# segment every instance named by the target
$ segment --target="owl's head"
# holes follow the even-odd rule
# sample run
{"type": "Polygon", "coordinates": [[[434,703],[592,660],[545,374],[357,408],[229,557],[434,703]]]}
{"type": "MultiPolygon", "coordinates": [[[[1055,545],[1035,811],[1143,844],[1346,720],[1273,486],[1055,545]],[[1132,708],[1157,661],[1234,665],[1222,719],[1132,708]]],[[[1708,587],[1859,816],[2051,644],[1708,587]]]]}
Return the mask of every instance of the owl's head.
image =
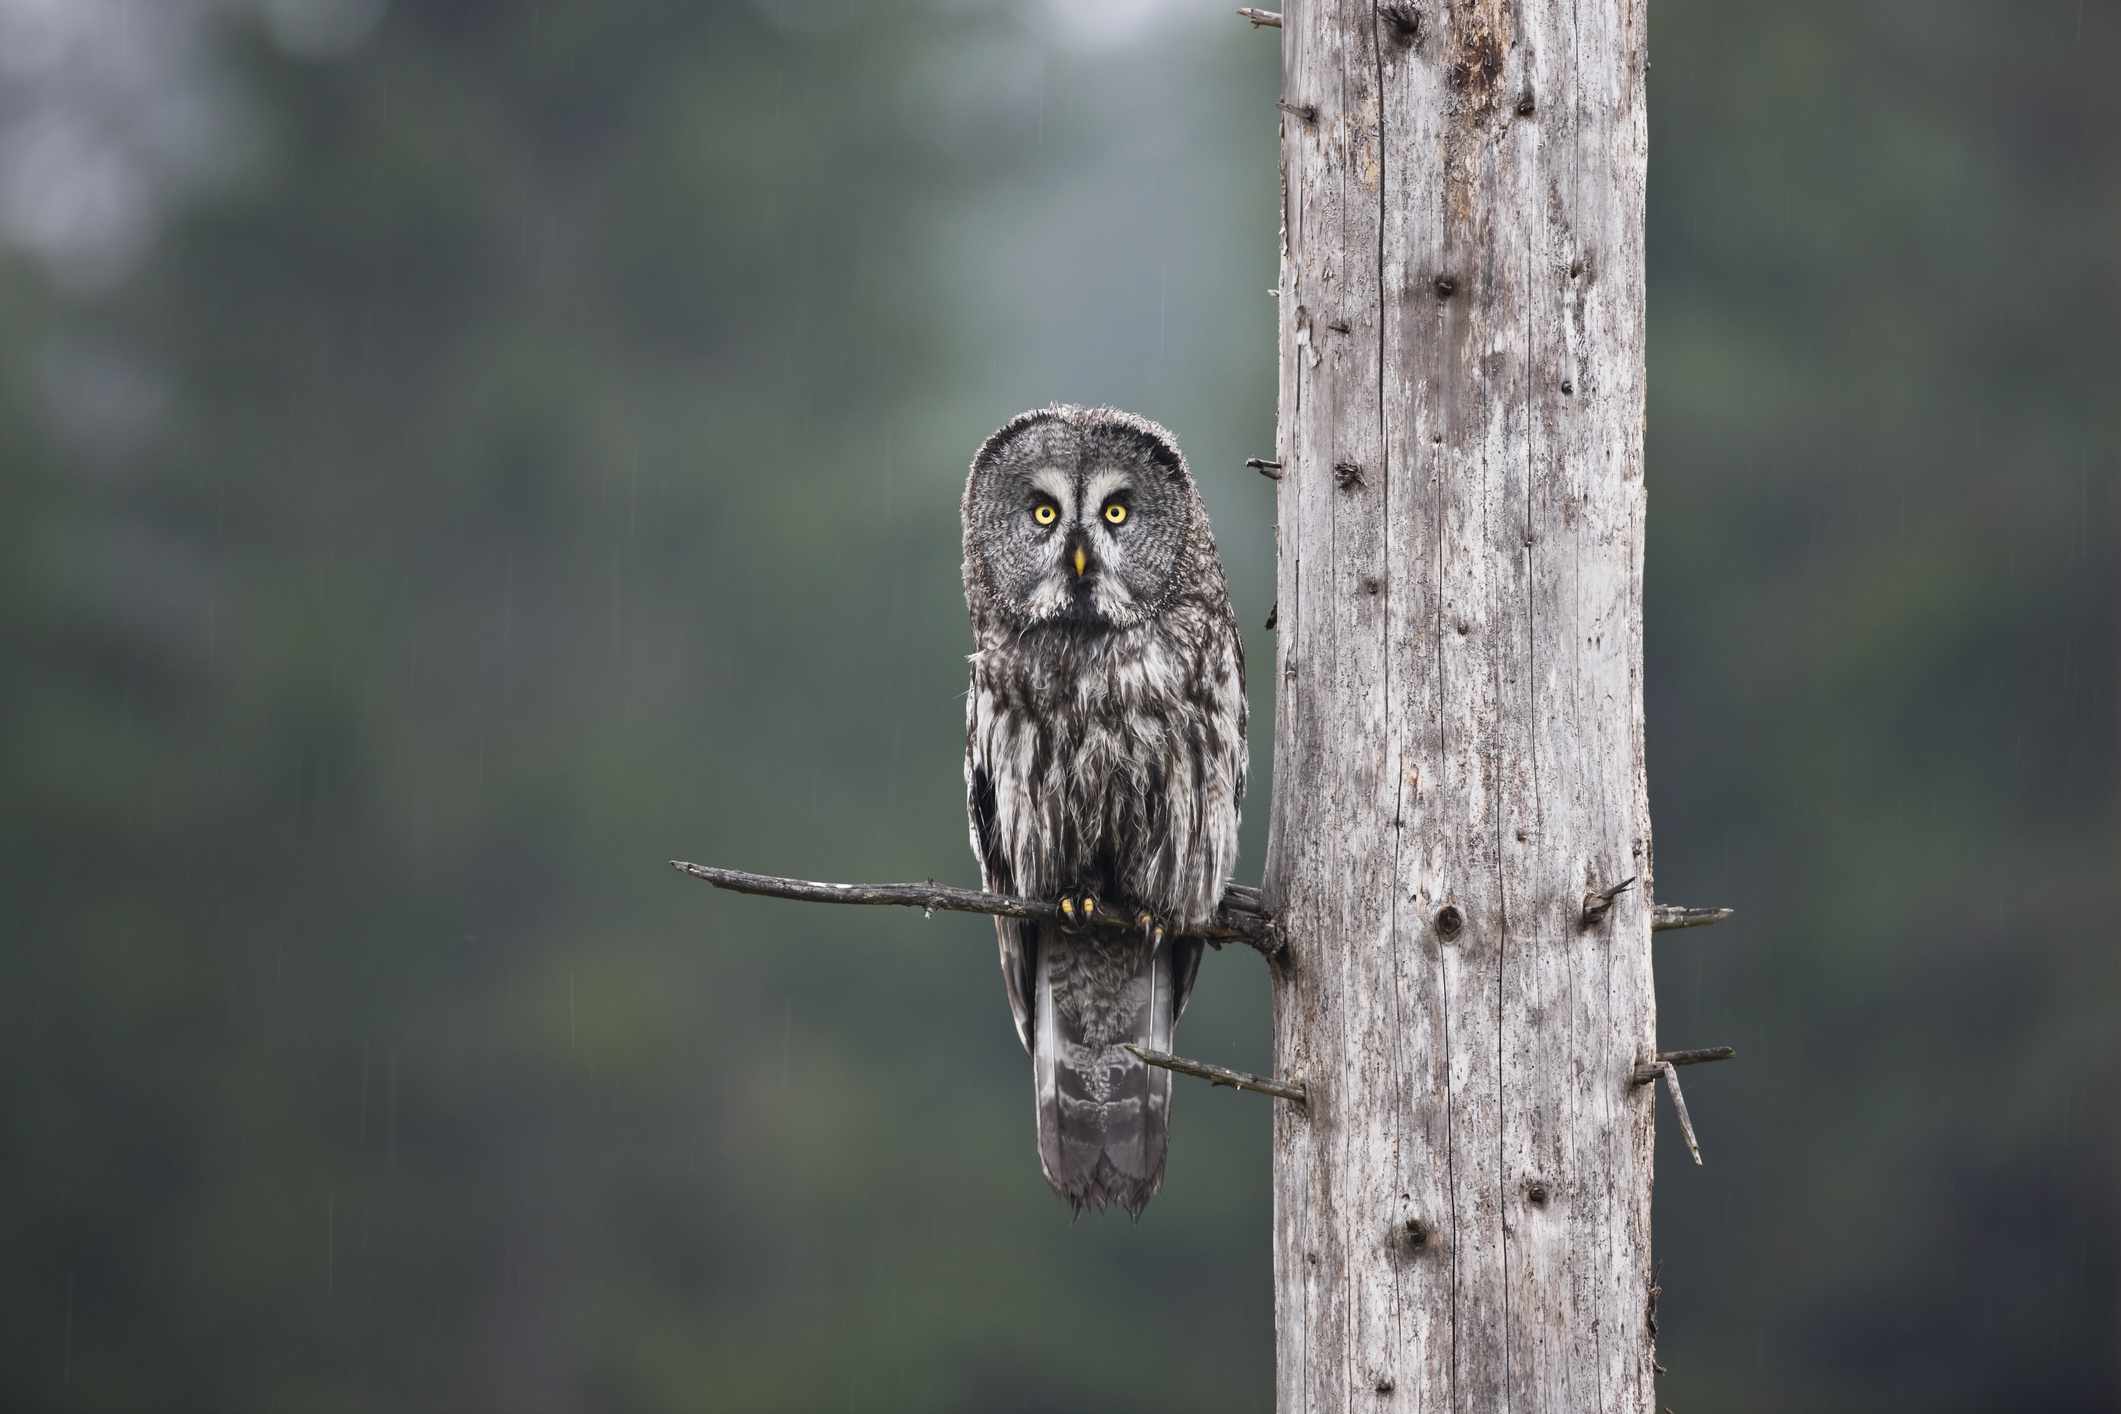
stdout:
{"type": "Polygon", "coordinates": [[[988,438],[974,458],[962,502],[966,590],[973,609],[990,612],[1015,629],[1059,622],[1089,628],[1129,628],[1155,616],[1213,554],[1204,506],[1171,433],[1149,420],[1116,410],[1056,405],[1019,414],[988,438]]]}

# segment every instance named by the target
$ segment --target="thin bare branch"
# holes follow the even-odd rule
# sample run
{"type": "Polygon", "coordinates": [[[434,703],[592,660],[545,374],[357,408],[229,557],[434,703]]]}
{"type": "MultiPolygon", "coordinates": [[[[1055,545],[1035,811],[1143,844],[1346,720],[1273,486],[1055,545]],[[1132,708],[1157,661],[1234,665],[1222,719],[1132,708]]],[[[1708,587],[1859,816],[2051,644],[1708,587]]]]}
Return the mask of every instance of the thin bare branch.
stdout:
{"type": "Polygon", "coordinates": [[[1664,931],[1708,926],[1724,921],[1732,916],[1736,910],[1729,908],[1705,908],[1660,904],[1653,908],[1653,931],[1664,931]]]}
{"type": "Polygon", "coordinates": [[[1605,890],[1588,892],[1584,896],[1581,913],[1581,923],[1587,927],[1592,926],[1604,918],[1619,895],[1634,886],[1637,876],[1631,876],[1605,890]]]}
{"type": "Polygon", "coordinates": [[[1653,1062],[1637,1066],[1631,1074],[1632,1084],[1654,1084],[1660,1077],[1665,1081],[1674,1105],[1676,1115],[1694,1162],[1699,1167],[1703,1161],[1677,1075],[1678,1066],[1726,1060],[1736,1055],[1733,1047],[1722,1046],[1658,1052],[1653,1062]]]}
{"type": "Polygon", "coordinates": [[[1256,1092],[1282,1098],[1301,1106],[1307,1104],[1307,1091],[1300,1082],[1288,1082],[1254,1075],[1147,1049],[1131,1043],[1124,1043],[1126,1048],[1148,1064],[1210,1081],[1214,1085],[1256,1092]]]}
{"type": "Polygon", "coordinates": [[[1258,458],[1248,458],[1245,463],[1248,468],[1256,470],[1269,479],[1275,481],[1283,479],[1283,463],[1277,460],[1258,458]]]}
{"type": "Polygon", "coordinates": [[[1728,1060],[1735,1056],[1735,1048],[1728,1046],[1712,1047],[1658,1052],[1658,1061],[1675,1065],[1689,1065],[1728,1060]]]}
{"type": "MultiPolygon", "coordinates": [[[[1056,903],[933,883],[853,884],[810,881],[671,860],[671,867],[722,889],[748,894],[834,904],[919,907],[926,911],[970,912],[1048,922],[1063,921],[1056,903]]],[[[1231,887],[1216,923],[1187,934],[1217,946],[1227,942],[1240,942],[1271,958],[1280,952],[1283,942],[1273,922],[1260,907],[1258,890],[1231,887]]],[[[1087,921],[1093,926],[1133,930],[1136,926],[1127,916],[1099,914],[1087,921]]]]}
{"type": "Polygon", "coordinates": [[[1280,13],[1252,7],[1239,7],[1237,13],[1251,22],[1254,28],[1269,27],[1278,29],[1282,27],[1282,17],[1280,13]]]}
{"type": "Polygon", "coordinates": [[[1669,1061],[1660,1060],[1652,1066],[1638,1068],[1635,1074],[1639,1082],[1645,1070],[1650,1072],[1649,1080],[1654,1081],[1661,1074],[1674,1105],[1677,1119],[1693,1160],[1698,1167],[1703,1164],[1702,1154],[1688,1112],[1675,1065],[1669,1061]]]}
{"type": "Polygon", "coordinates": [[[1633,1083],[1639,1085],[1652,1083],[1658,1079],[1663,1065],[1692,1065],[1727,1060],[1735,1056],[1734,1048],[1727,1046],[1665,1051],[1658,1052],[1653,1061],[1637,1067],[1632,1074],[1633,1083]]]}

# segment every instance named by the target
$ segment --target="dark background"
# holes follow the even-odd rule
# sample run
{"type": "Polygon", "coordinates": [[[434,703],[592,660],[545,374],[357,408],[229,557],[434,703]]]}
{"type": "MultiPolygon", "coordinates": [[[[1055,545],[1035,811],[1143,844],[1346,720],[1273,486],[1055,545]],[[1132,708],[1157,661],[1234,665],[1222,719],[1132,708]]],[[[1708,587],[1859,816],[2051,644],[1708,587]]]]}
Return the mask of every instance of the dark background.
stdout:
{"type": "MultiPolygon", "coordinates": [[[[1070,1221],[1037,1177],[1026,1082],[983,920],[743,901],[678,878],[671,855],[834,879],[974,878],[960,803],[964,629],[955,504],[970,450],[1012,411],[1054,398],[1119,402],[1174,428],[1205,486],[1254,663],[1270,661],[1271,490],[1241,464],[1273,447],[1277,43],[1211,2],[0,0],[0,1087],[0,1405],[27,1410],[1259,1409],[1270,1406],[1267,1105],[1198,1086],[1184,1092],[1169,1185],[1143,1221],[1070,1221]]],[[[1708,1167],[1660,1132],[1661,1403],[1676,1410],[2121,1409],[2121,949],[2117,949],[2116,445],[2121,436],[2121,14],[2110,0],[1658,0],[1651,77],[1648,723],[1659,882],[1668,901],[1738,906],[1735,923],[1658,942],[1662,1040],[1742,1053],[1687,1080],[1708,1167]]],[[[1190,1054],[1264,1067],[1267,985],[1254,958],[1211,957],[1182,1037],[1190,1054]]],[[[1266,818],[1260,789],[1240,873],[1255,878],[1266,818]]]]}

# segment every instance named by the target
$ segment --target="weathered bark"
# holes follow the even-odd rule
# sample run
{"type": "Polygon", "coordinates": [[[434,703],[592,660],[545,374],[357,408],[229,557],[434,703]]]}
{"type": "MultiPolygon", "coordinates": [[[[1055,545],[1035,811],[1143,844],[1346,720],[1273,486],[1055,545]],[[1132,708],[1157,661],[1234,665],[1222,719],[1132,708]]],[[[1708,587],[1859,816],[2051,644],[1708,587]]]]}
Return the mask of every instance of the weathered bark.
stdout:
{"type": "Polygon", "coordinates": [[[1278,1409],[1650,1410],[1653,1399],[1648,1303],[1654,1086],[1634,1086],[1636,1067],[1654,1063],[1650,840],[1642,731],[1644,24],[1641,0],[1292,1],[1283,12],[1276,786],[1264,891],[1289,946],[1276,971],[1275,1074],[1303,1082],[1309,1105],[1274,1107],[1278,1409]],[[1632,875],[1641,881],[1587,925],[1584,899],[1632,875]]]}

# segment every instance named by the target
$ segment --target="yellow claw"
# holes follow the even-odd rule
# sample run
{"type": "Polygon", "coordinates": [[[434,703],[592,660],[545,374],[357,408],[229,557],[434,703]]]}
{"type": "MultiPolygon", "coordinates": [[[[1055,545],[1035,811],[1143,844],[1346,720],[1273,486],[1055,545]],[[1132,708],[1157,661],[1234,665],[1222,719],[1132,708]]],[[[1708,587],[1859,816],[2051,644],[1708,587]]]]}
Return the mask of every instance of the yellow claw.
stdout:
{"type": "Polygon", "coordinates": [[[1075,905],[1073,899],[1065,896],[1060,901],[1060,908],[1064,915],[1071,920],[1075,917],[1075,905]]]}
{"type": "Polygon", "coordinates": [[[1082,914],[1087,918],[1093,915],[1096,911],[1096,900],[1094,896],[1085,895],[1082,900],[1082,914]]]}

